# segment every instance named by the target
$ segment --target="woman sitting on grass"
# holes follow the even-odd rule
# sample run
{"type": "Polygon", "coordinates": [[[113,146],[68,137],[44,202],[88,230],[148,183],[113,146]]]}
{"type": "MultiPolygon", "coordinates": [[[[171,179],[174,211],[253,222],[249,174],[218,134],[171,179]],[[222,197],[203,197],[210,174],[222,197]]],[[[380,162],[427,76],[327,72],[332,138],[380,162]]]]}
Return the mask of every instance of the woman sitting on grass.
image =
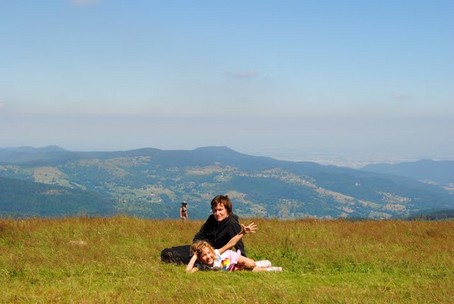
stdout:
{"type": "Polygon", "coordinates": [[[255,261],[249,258],[242,256],[239,250],[236,251],[230,250],[236,243],[242,239],[243,235],[250,233],[255,233],[257,228],[256,224],[252,223],[247,226],[241,225],[241,231],[236,235],[225,245],[219,249],[214,249],[208,242],[202,241],[195,242],[191,247],[191,249],[194,254],[191,259],[186,268],[186,271],[191,273],[200,270],[220,270],[229,271],[247,269],[245,270],[260,271],[282,271],[282,267],[272,267],[271,262],[267,260],[259,261],[255,261]]]}
{"type": "MultiPolygon", "coordinates": [[[[195,235],[192,241],[194,243],[198,241],[206,241],[211,244],[214,248],[220,248],[229,242],[229,240],[241,231],[241,226],[237,215],[233,213],[233,205],[230,199],[227,195],[218,195],[211,200],[211,207],[212,213],[201,227],[200,229],[195,235]]],[[[180,264],[188,264],[192,256],[191,245],[181,245],[163,249],[161,253],[161,259],[163,262],[180,264]]],[[[246,253],[243,242],[240,240],[235,246],[236,249],[240,250],[242,255],[246,257],[246,253]]]]}

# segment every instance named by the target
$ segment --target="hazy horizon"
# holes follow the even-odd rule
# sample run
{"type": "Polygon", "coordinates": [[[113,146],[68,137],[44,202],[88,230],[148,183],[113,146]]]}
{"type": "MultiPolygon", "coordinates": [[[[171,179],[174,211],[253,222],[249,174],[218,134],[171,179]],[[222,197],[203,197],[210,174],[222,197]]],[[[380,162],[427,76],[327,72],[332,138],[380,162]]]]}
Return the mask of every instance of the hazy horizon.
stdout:
{"type": "MultiPolygon", "coordinates": [[[[264,151],[256,151],[249,152],[238,150],[225,146],[237,152],[254,156],[263,156],[273,158],[278,160],[295,161],[305,161],[314,162],[325,165],[332,165],[345,167],[358,168],[371,164],[386,163],[392,164],[406,162],[410,162],[422,160],[427,160],[440,161],[447,160],[454,161],[454,158],[448,157],[430,158],[432,157],[417,157],[413,155],[407,155],[407,157],[399,158],[383,158],[383,155],[369,155],[368,158],[354,157],[348,157],[340,155],[321,153],[304,153],[304,151],[295,151],[283,152],[270,150],[264,151]]],[[[18,146],[14,147],[10,146],[6,147],[0,147],[0,149],[19,149],[24,148],[39,149],[43,148],[56,147],[73,152],[113,152],[126,151],[151,148],[154,149],[158,149],[166,151],[177,150],[190,150],[207,147],[212,147],[210,146],[201,146],[187,149],[183,148],[177,149],[164,149],[157,147],[146,146],[142,147],[137,147],[129,149],[106,149],[102,150],[82,149],[70,149],[56,145],[34,146],[26,145],[24,146],[18,146]]]]}
{"type": "Polygon", "coordinates": [[[173,1],[64,0],[49,2],[32,1],[26,4],[9,1],[0,5],[2,51],[0,61],[0,146],[8,147],[57,145],[65,149],[79,151],[104,151],[127,150],[149,147],[167,150],[181,149],[188,150],[206,146],[226,146],[238,152],[281,159],[353,166],[370,163],[430,159],[454,159],[454,38],[454,2],[446,0],[424,1],[328,1],[173,1]]]}

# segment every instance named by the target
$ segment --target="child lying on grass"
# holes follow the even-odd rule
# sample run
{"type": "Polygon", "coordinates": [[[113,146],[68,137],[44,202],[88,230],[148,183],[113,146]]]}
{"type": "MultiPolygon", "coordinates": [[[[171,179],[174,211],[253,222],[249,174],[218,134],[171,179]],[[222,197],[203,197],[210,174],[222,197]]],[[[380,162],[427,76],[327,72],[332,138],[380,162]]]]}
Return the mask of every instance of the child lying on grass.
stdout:
{"type": "Polygon", "coordinates": [[[229,242],[220,249],[215,249],[208,243],[204,241],[195,242],[191,247],[191,249],[194,254],[191,259],[186,268],[186,271],[191,273],[200,270],[220,270],[229,271],[247,269],[245,270],[260,271],[282,271],[282,267],[273,267],[270,261],[266,260],[260,261],[255,261],[249,258],[242,256],[239,251],[234,251],[230,249],[247,233],[255,233],[257,228],[256,224],[252,223],[247,226],[241,225],[242,229],[238,234],[231,238],[229,242]]]}

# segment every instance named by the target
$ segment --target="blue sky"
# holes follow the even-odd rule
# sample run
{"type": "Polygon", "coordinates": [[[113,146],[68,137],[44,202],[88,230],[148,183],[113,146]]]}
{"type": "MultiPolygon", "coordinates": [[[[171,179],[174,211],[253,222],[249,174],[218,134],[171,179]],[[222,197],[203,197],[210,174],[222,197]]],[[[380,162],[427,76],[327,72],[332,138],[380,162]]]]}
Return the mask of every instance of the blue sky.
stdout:
{"type": "Polygon", "coordinates": [[[239,1],[155,1],[81,0],[25,1],[0,1],[0,147],[57,145],[70,150],[95,151],[126,150],[145,147],[168,149],[191,149],[202,146],[227,146],[240,152],[294,160],[309,160],[347,164],[383,161],[398,161],[424,158],[454,159],[454,12],[454,1],[387,0],[239,1]]]}

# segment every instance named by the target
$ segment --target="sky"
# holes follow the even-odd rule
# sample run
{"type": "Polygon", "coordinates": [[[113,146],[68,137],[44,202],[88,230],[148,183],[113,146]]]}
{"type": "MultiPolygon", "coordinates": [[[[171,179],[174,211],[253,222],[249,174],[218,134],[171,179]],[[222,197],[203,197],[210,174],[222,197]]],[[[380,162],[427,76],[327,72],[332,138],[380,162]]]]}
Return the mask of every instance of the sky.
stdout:
{"type": "Polygon", "coordinates": [[[1,0],[0,5],[0,148],[26,146],[41,147],[52,145],[75,151],[116,151],[150,147],[168,150],[180,149],[187,150],[205,146],[226,146],[243,153],[299,161],[313,161],[350,166],[379,162],[394,162],[422,159],[454,159],[454,1],[450,0],[274,0],[185,1],[169,0],[48,0],[1,0]]]}

